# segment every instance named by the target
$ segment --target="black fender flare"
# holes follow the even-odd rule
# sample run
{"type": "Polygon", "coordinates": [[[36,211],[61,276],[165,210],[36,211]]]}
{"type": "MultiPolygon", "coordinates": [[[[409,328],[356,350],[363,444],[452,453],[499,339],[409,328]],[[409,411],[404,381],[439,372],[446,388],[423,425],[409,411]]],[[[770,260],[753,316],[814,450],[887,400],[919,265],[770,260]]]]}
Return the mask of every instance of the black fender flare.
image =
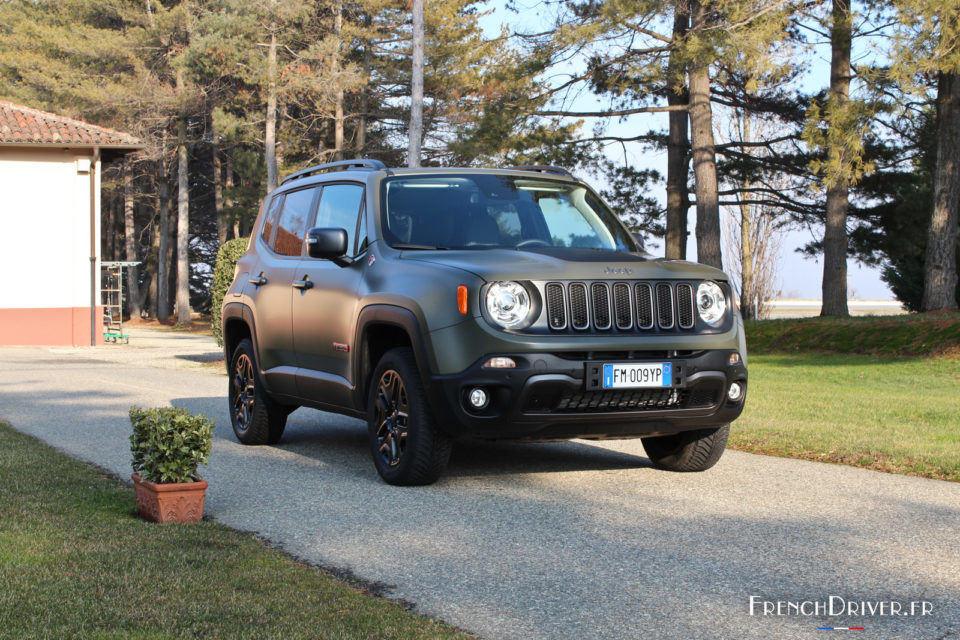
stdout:
{"type": "Polygon", "coordinates": [[[364,406],[366,391],[365,383],[368,372],[364,370],[365,343],[367,328],[373,324],[383,324],[395,326],[404,330],[410,339],[415,358],[425,389],[430,392],[433,367],[422,323],[412,311],[404,307],[387,304],[375,304],[364,307],[358,315],[352,360],[352,368],[355,373],[354,390],[354,403],[358,408],[364,406]]]}
{"type": "MultiPolygon", "coordinates": [[[[231,302],[224,305],[222,310],[221,325],[221,329],[224,340],[223,351],[224,349],[224,356],[228,367],[230,355],[227,351],[228,346],[225,329],[226,325],[229,320],[240,320],[247,325],[250,332],[251,338],[256,355],[257,368],[260,369],[260,361],[256,325],[252,311],[249,306],[241,302],[231,302]]],[[[264,376],[262,369],[258,371],[262,380],[264,376]]]]}

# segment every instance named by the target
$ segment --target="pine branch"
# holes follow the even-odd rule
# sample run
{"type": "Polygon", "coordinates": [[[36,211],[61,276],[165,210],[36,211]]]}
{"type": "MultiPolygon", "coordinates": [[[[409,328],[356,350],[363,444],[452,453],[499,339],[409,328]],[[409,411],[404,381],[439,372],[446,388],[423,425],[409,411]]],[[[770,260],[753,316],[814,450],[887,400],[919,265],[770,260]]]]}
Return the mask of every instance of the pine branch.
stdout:
{"type": "Polygon", "coordinates": [[[647,107],[619,110],[598,111],[590,112],[581,112],[558,110],[538,111],[533,115],[544,116],[585,117],[617,117],[645,113],[675,112],[688,110],[688,105],[668,105],[670,106],[647,107]]]}

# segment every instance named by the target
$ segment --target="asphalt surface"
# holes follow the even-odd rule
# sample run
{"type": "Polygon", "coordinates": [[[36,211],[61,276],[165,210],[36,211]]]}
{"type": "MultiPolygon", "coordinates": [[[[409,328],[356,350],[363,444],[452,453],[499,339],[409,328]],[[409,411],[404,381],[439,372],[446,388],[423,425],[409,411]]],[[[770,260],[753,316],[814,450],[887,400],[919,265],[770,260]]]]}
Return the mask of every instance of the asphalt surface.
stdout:
{"type": "Polygon", "coordinates": [[[545,444],[463,443],[455,449],[447,476],[431,488],[393,488],[380,481],[370,459],[362,422],[312,410],[296,410],[279,447],[244,447],[234,440],[227,413],[225,375],[205,364],[221,357],[210,338],[135,330],[130,345],[89,348],[0,347],[0,418],[75,457],[91,461],[124,477],[130,473],[128,407],[176,405],[215,419],[217,425],[210,464],[202,473],[209,482],[207,514],[222,523],[265,536],[294,555],[317,564],[343,570],[381,586],[387,596],[412,602],[418,610],[490,639],[751,638],[820,638],[831,632],[818,627],[864,627],[861,638],[960,638],[960,484],[885,474],[832,465],[728,452],[716,468],[702,474],[674,474],[652,470],[638,441],[545,444]],[[906,611],[914,601],[917,616],[868,615],[804,616],[786,603],[812,601],[803,610],[816,614],[815,601],[831,604],[893,602],[906,611]],[[763,615],[763,601],[781,602],[781,615],[763,615]]]}

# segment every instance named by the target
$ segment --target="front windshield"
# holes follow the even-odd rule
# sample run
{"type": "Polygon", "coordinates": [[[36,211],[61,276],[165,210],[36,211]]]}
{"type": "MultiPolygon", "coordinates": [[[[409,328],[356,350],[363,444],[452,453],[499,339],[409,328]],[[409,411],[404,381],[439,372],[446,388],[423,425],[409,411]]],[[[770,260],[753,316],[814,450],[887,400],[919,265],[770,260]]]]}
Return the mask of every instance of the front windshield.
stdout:
{"type": "Polygon", "coordinates": [[[595,249],[613,251],[636,251],[636,244],[616,218],[591,191],[582,185],[535,177],[482,174],[397,176],[384,181],[383,229],[388,244],[401,248],[442,248],[453,249],[502,247],[513,248],[542,247],[595,249]]]}

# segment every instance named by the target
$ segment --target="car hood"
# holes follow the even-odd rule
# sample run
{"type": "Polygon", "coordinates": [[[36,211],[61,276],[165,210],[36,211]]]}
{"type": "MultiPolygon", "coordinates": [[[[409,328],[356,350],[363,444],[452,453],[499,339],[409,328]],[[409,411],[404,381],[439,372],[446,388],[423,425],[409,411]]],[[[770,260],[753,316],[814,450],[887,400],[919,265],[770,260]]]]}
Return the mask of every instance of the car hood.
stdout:
{"type": "Polygon", "coordinates": [[[698,279],[727,280],[727,276],[720,270],[704,265],[684,261],[653,258],[646,254],[578,249],[535,248],[527,249],[505,249],[448,250],[404,250],[401,255],[402,259],[439,264],[464,270],[489,281],[512,280],[593,280],[616,279],[638,280],[649,279],[698,279]]]}

